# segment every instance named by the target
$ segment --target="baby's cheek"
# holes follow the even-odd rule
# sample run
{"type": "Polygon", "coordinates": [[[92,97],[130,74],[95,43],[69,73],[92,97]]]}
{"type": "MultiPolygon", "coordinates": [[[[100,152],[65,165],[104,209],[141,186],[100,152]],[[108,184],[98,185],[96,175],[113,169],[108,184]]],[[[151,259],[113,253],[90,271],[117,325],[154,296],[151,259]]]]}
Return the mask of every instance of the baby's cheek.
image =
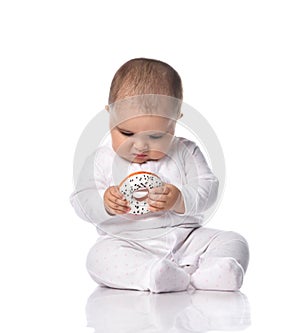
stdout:
{"type": "Polygon", "coordinates": [[[114,143],[116,144],[113,144],[113,148],[116,154],[126,159],[130,159],[130,150],[132,145],[130,141],[131,140],[124,140],[120,141],[114,143]]]}
{"type": "Polygon", "coordinates": [[[156,150],[151,150],[150,153],[150,158],[154,160],[159,160],[163,158],[166,154],[164,152],[156,150]]]}
{"type": "Polygon", "coordinates": [[[155,152],[157,156],[157,157],[162,158],[167,155],[170,149],[170,141],[165,142],[161,143],[155,145],[154,144],[152,148],[151,146],[151,150],[155,152]]]}

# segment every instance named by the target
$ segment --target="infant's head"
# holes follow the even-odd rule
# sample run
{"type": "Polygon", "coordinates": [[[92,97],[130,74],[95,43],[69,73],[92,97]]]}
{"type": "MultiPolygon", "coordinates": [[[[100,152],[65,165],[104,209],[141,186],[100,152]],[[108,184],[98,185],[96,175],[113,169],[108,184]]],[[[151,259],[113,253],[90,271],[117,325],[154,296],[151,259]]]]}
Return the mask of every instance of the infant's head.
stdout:
{"type": "Polygon", "coordinates": [[[122,65],[115,74],[111,84],[109,96],[109,105],[119,100],[134,96],[147,94],[164,95],[176,98],[177,99],[182,100],[183,94],[181,79],[178,73],[168,64],[158,60],[142,58],[136,58],[129,61],[122,65]]]}
{"type": "Polygon", "coordinates": [[[127,61],[116,73],[112,81],[110,91],[109,98],[110,124],[113,148],[117,154],[130,161],[138,163],[143,163],[149,160],[159,160],[165,156],[171,144],[175,130],[176,121],[180,116],[180,112],[182,97],[182,85],[180,76],[172,67],[165,63],[157,60],[140,58],[127,61]]]}

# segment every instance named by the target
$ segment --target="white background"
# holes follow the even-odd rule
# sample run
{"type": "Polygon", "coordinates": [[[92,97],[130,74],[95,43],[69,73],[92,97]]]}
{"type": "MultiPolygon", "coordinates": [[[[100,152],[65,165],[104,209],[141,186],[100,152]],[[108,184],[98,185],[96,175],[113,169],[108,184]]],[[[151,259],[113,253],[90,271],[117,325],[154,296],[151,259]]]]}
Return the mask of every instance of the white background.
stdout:
{"type": "Polygon", "coordinates": [[[105,1],[1,1],[0,9],[1,57],[0,81],[1,188],[0,253],[1,257],[0,332],[87,332],[84,311],[86,300],[96,286],[85,271],[85,260],[87,252],[97,237],[94,228],[78,218],[70,206],[68,198],[73,188],[72,178],[73,156],[79,136],[86,125],[106,104],[110,82],[115,72],[125,61],[135,57],[153,57],[167,62],[180,72],[184,86],[184,100],[202,113],[217,133],[225,154],[227,170],[226,187],[223,200],[218,211],[210,223],[210,227],[238,231],[248,239],[251,251],[251,260],[242,291],[248,297],[251,307],[252,326],[246,331],[257,332],[276,329],[288,332],[298,326],[297,300],[299,300],[299,191],[300,91],[299,7],[297,1],[105,1]]]}

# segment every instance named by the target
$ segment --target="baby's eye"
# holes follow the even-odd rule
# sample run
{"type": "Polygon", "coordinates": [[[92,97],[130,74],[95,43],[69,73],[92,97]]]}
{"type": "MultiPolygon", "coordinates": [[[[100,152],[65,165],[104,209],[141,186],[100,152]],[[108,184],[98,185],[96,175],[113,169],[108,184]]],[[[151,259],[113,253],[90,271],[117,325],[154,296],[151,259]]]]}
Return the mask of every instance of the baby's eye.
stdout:
{"type": "Polygon", "coordinates": [[[121,134],[127,136],[131,136],[135,134],[131,132],[121,131],[120,132],[121,134]]]}
{"type": "Polygon", "coordinates": [[[150,138],[155,140],[158,139],[162,138],[164,135],[165,134],[160,134],[158,135],[151,135],[149,136],[150,138]]]}

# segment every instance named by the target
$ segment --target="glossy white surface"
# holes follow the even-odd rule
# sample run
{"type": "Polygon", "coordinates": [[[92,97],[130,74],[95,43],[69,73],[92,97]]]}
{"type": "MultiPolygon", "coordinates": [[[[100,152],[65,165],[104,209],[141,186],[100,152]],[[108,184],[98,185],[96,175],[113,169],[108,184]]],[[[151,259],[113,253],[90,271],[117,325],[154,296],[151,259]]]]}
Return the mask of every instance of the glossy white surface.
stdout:
{"type": "Polygon", "coordinates": [[[250,312],[248,302],[246,296],[241,293],[206,292],[202,291],[185,292],[158,294],[154,294],[124,290],[116,290],[100,287],[89,297],[86,310],[87,316],[88,326],[94,328],[97,333],[104,332],[182,332],[203,332],[215,330],[240,330],[250,326],[250,312]]]}

